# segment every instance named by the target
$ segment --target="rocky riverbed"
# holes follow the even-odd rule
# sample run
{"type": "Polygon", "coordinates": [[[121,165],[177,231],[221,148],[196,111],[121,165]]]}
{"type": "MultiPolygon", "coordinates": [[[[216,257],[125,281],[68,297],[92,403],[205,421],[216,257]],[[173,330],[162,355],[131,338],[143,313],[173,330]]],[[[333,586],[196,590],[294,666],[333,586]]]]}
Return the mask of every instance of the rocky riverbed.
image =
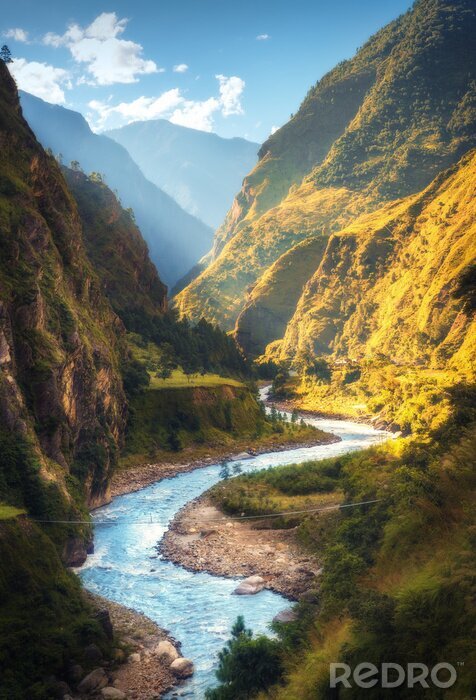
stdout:
{"type": "Polygon", "coordinates": [[[69,692],[62,697],[87,698],[97,698],[115,700],[153,700],[161,696],[188,675],[174,668],[180,663],[183,667],[186,661],[181,656],[179,643],[145,615],[90,592],[84,592],[86,599],[97,611],[97,617],[114,644],[113,662],[104,660],[99,649],[93,645],[87,650],[91,657],[90,661],[95,668],[87,673],[83,672],[79,665],[71,669],[71,686],[73,695],[69,697],[69,692]]]}
{"type": "Polygon", "coordinates": [[[294,529],[262,529],[258,523],[252,520],[240,521],[229,519],[213,505],[206,494],[185,506],[172,521],[159,546],[160,553],[168,559],[193,571],[205,571],[216,575],[245,578],[256,575],[263,577],[265,587],[280,593],[294,601],[310,588],[314,587],[320,572],[319,562],[302,551],[297,544],[294,529]]]}
{"type": "Polygon", "coordinates": [[[259,454],[281,452],[290,449],[297,449],[314,445],[329,444],[340,441],[340,438],[329,433],[324,438],[319,440],[311,435],[308,440],[296,442],[285,442],[273,445],[265,445],[238,453],[227,450],[216,450],[211,454],[199,459],[192,459],[179,463],[170,462],[146,463],[126,468],[120,469],[114,474],[110,489],[109,500],[117,496],[137,491],[155,482],[183,473],[190,472],[196,469],[225,460],[232,461],[250,458],[259,454]]]}

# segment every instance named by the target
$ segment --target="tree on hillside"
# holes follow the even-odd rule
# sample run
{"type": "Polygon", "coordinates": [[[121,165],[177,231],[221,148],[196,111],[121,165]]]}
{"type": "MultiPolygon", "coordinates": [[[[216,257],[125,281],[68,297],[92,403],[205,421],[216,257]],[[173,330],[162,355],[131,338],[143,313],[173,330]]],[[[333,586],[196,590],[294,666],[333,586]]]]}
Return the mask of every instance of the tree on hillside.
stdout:
{"type": "Polygon", "coordinates": [[[6,44],[1,47],[0,52],[0,58],[4,63],[8,64],[13,62],[13,60],[11,56],[11,52],[8,46],[6,44]]]}

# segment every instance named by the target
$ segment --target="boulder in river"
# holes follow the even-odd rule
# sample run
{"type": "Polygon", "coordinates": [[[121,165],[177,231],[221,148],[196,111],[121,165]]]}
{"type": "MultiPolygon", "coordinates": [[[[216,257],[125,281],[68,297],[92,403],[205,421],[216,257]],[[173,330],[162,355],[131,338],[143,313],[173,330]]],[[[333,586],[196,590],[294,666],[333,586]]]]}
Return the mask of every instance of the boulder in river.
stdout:
{"type": "Polygon", "coordinates": [[[193,662],[189,659],[181,657],[174,660],[170,666],[170,670],[180,679],[187,678],[193,675],[194,669],[193,662]]]}
{"type": "Polygon", "coordinates": [[[265,581],[261,576],[255,575],[247,578],[242,581],[237,587],[234,591],[234,594],[239,595],[252,595],[257,593],[264,589],[265,581]]]}
{"type": "Polygon", "coordinates": [[[98,691],[104,687],[107,686],[108,680],[107,674],[103,668],[97,668],[91,672],[79,683],[78,687],[78,691],[83,694],[91,693],[94,691],[98,691]]]}

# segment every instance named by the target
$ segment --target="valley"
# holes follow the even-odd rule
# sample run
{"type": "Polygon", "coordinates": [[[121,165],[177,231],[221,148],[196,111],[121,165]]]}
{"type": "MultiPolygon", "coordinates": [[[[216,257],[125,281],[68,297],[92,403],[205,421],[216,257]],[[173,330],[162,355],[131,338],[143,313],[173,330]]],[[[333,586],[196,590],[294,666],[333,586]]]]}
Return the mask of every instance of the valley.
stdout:
{"type": "MultiPolygon", "coordinates": [[[[476,488],[476,9],[472,0],[417,0],[351,53],[354,38],[338,33],[347,56],[315,81],[288,121],[272,121],[260,146],[261,125],[283,97],[272,84],[273,64],[263,57],[282,41],[277,32],[257,34],[252,46],[237,27],[226,50],[248,56],[254,67],[246,79],[214,70],[206,77],[174,57],[168,69],[141,57],[148,47],[122,38],[129,20],[104,12],[85,28],[71,23],[63,36],[49,32],[38,40],[11,28],[3,35],[26,52],[70,51],[71,67],[61,69],[13,56],[5,44],[0,57],[0,700],[150,700],[188,697],[203,700],[379,700],[383,697],[465,700],[475,695],[476,488]],[[331,687],[332,663],[443,667],[457,674],[448,686],[416,687],[331,687]],[[109,61],[125,52],[118,81],[98,70],[102,57],[78,52],[83,43],[92,51],[110,44],[109,61]],[[56,85],[49,103],[40,84],[47,74],[56,85]],[[249,102],[260,99],[263,115],[251,121],[249,102]],[[242,119],[249,123],[244,138],[229,138],[242,119]],[[145,95],[159,80],[166,86],[158,98],[145,95]],[[259,74],[265,102],[253,80],[259,74]],[[212,81],[216,94],[204,98],[212,81]]],[[[307,8],[321,20],[323,8],[307,8]]]]}

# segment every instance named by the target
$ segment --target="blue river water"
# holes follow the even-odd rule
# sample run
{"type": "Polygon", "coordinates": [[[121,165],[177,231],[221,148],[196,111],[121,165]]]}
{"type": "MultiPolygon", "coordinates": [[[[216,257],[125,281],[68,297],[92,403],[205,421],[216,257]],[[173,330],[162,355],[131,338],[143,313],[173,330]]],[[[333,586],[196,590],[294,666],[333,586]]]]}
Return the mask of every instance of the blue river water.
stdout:
{"type": "MultiPolygon", "coordinates": [[[[195,667],[194,676],[168,696],[204,698],[206,688],[216,683],[214,672],[217,664],[217,655],[228,638],[231,627],[239,613],[244,615],[246,624],[256,632],[268,632],[271,619],[290,604],[279,594],[265,590],[254,596],[232,596],[238,580],[202,573],[192,573],[156,555],[156,547],[178,510],[208,489],[220,480],[220,466],[216,464],[204,467],[163,480],[136,492],[115,498],[112,503],[96,510],[93,516],[95,523],[95,551],[78,571],[87,589],[145,614],[182,643],[182,655],[193,660],[195,667]]],[[[307,422],[341,437],[342,441],[328,445],[300,448],[259,455],[241,462],[243,473],[264,468],[338,455],[374,444],[388,438],[389,434],[364,425],[342,420],[312,419],[305,417],[307,422]]]]}

